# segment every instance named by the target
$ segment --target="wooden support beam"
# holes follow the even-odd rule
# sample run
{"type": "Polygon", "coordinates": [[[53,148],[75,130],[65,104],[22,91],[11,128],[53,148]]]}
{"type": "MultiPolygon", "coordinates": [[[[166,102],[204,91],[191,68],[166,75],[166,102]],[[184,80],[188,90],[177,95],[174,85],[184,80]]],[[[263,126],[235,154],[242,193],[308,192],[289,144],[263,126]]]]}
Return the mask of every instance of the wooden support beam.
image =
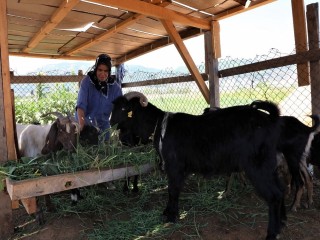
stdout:
{"type": "Polygon", "coordinates": [[[60,6],[59,7],[53,14],[50,18],[32,38],[28,43],[27,47],[25,47],[22,51],[22,52],[27,53],[31,50],[47,35],[61,22],[74,7],[75,6],[81,1],[79,0],[63,0],[60,6]]]}
{"type": "MultiPolygon", "coordinates": [[[[92,38],[76,47],[68,51],[63,54],[69,56],[89,47],[97,43],[98,42],[105,40],[112,37],[115,34],[119,32],[133,24],[140,19],[145,18],[145,16],[141,14],[134,14],[134,15],[123,21],[122,21],[118,24],[116,24],[105,32],[93,38],[92,38]]],[[[170,2],[163,2],[159,4],[159,6],[164,7],[170,4],[168,3],[170,2]]],[[[156,4],[158,3],[153,3],[156,4]]]]}
{"type": "Polygon", "coordinates": [[[263,5],[271,3],[276,1],[278,0],[271,0],[267,1],[263,0],[255,0],[254,2],[253,0],[247,8],[244,6],[237,7],[230,10],[224,12],[220,14],[214,15],[212,18],[212,20],[220,20],[225,19],[238,14],[251,10],[255,8],[263,6],[263,5]]]}
{"type": "MultiPolygon", "coordinates": [[[[0,70],[0,123],[0,162],[3,163],[11,159],[16,159],[14,144],[12,112],[12,108],[10,86],[10,79],[8,47],[8,34],[7,11],[7,1],[0,1],[0,70]]],[[[0,191],[0,239],[9,239],[14,231],[14,227],[12,218],[12,214],[11,201],[6,191],[1,188],[0,191]]],[[[3,181],[1,176],[0,181],[3,181]]],[[[1,182],[0,186],[2,186],[1,182]]]]}
{"type": "Polygon", "coordinates": [[[19,181],[14,181],[6,177],[6,182],[7,190],[10,196],[11,200],[18,200],[40,196],[55,193],[72,189],[77,188],[88,186],[100,183],[112,181],[136,175],[143,174],[150,172],[156,167],[152,164],[146,164],[139,166],[131,166],[114,169],[94,169],[90,170],[71,173],[62,174],[19,181]]]}
{"type": "MultiPolygon", "coordinates": [[[[308,30],[309,50],[318,50],[320,56],[320,49],[319,42],[320,44],[319,33],[320,35],[319,28],[319,3],[315,3],[307,5],[307,20],[308,30]]],[[[312,114],[320,114],[320,59],[314,61],[310,61],[310,72],[311,92],[311,104],[312,114]]],[[[314,168],[314,177],[320,179],[320,172],[319,168],[314,168]]]]}
{"type": "MultiPolygon", "coordinates": [[[[153,51],[172,44],[172,41],[167,37],[165,37],[158,40],[157,40],[150,44],[145,45],[137,49],[118,58],[114,60],[116,66],[117,65],[130,60],[137,57],[153,51]]],[[[203,33],[202,30],[196,28],[192,28],[184,31],[179,32],[180,37],[183,39],[187,39],[191,37],[198,36],[203,33]]]]}
{"type": "Polygon", "coordinates": [[[219,81],[218,70],[218,59],[221,55],[220,36],[220,27],[219,22],[215,21],[212,21],[212,26],[211,31],[207,31],[204,35],[205,45],[205,51],[206,73],[208,73],[209,77],[210,100],[210,107],[220,107],[219,81]]]}
{"type": "Polygon", "coordinates": [[[79,75],[67,76],[13,76],[13,74],[11,79],[12,79],[11,83],[14,84],[36,83],[43,83],[70,82],[78,82],[82,80],[83,78],[84,77],[79,75]]]}
{"type": "MultiPolygon", "coordinates": [[[[165,78],[158,79],[154,79],[142,81],[135,82],[123,83],[121,84],[122,88],[136,87],[143,86],[150,86],[166,84],[175,83],[190,82],[194,82],[194,78],[192,75],[188,75],[186,76],[181,76],[165,78]]],[[[202,77],[205,81],[208,80],[208,74],[204,73],[201,74],[202,77]]]]}
{"type": "MultiPolygon", "coordinates": [[[[13,223],[12,214],[11,201],[9,195],[5,191],[1,190],[0,193],[0,239],[10,239],[10,238],[14,232],[14,227],[13,223]]],[[[0,4],[1,6],[1,2],[0,4]]]]}
{"type": "MultiPolygon", "coordinates": [[[[313,3],[315,4],[309,4],[307,7],[307,17],[308,33],[309,49],[312,50],[319,50],[320,48],[319,27],[319,8],[318,3],[313,3]]],[[[320,60],[315,60],[317,61],[310,61],[310,68],[311,90],[311,98],[312,110],[312,114],[320,114],[320,60]]]]}
{"type": "Polygon", "coordinates": [[[21,199],[21,202],[25,208],[28,214],[36,213],[37,209],[37,204],[36,197],[31,197],[33,198],[29,198],[21,199]]]}
{"type": "Polygon", "coordinates": [[[13,209],[18,209],[20,205],[19,204],[19,200],[13,200],[15,201],[11,201],[12,210],[13,209]]]}
{"type": "Polygon", "coordinates": [[[15,53],[11,52],[10,55],[11,56],[23,57],[34,58],[52,59],[67,60],[78,60],[89,61],[94,60],[97,58],[94,56],[74,56],[56,55],[51,55],[31,53],[15,53]]]}
{"type": "MultiPolygon", "coordinates": [[[[1,1],[0,8],[0,33],[1,31],[0,40],[0,53],[1,75],[2,93],[3,99],[0,100],[3,101],[3,108],[0,109],[4,112],[5,121],[1,123],[3,124],[1,127],[1,136],[6,135],[6,139],[7,157],[0,159],[0,161],[14,160],[16,159],[16,155],[14,139],[13,118],[11,97],[10,84],[9,58],[8,41],[8,37],[7,39],[8,34],[7,13],[7,9],[5,1],[1,1]]],[[[0,146],[3,147],[5,148],[5,146],[0,146]]]]}
{"type": "MultiPolygon", "coordinates": [[[[2,130],[0,136],[0,163],[2,163],[6,162],[8,157],[7,140],[5,132],[5,130],[2,130]]],[[[3,84],[2,71],[1,56],[0,58],[0,121],[2,124],[5,123],[4,103],[3,84]]],[[[1,51],[1,47],[0,49],[1,51]]]]}
{"type": "Polygon", "coordinates": [[[219,77],[225,77],[238,75],[253,72],[270,69],[273,68],[281,67],[294,64],[301,64],[305,63],[309,61],[316,61],[320,59],[320,49],[316,49],[318,50],[311,50],[304,52],[299,53],[292,55],[273,59],[241,66],[222,70],[219,71],[219,77]]]}
{"type": "Polygon", "coordinates": [[[176,12],[172,10],[159,6],[153,4],[138,0],[127,0],[123,1],[115,0],[91,0],[94,2],[115,7],[126,10],[136,13],[142,14],[146,16],[154,17],[158,19],[166,20],[171,22],[178,23],[188,26],[192,26],[198,28],[206,30],[210,30],[210,21],[176,12]]]}
{"type": "MultiPolygon", "coordinates": [[[[308,50],[307,41],[306,19],[305,15],[305,11],[304,0],[291,0],[292,6],[293,23],[294,27],[295,44],[297,53],[303,52],[308,50]]],[[[297,66],[298,80],[298,85],[301,86],[309,85],[309,67],[308,63],[304,63],[302,64],[298,64],[297,66]]]]}
{"type": "Polygon", "coordinates": [[[181,38],[179,34],[176,30],[172,22],[165,20],[161,20],[162,23],[165,28],[171,39],[175,45],[182,58],[185,63],[191,74],[194,78],[202,94],[207,102],[208,104],[210,100],[209,94],[209,90],[202,77],[192,58],[181,38]]]}
{"type": "Polygon", "coordinates": [[[70,50],[64,53],[63,55],[67,55],[66,56],[74,54],[95,44],[112,36],[116,33],[121,31],[140,19],[145,17],[145,16],[140,14],[136,14],[131,17],[123,21],[118,24],[114,25],[112,28],[105,32],[81,44],[73,49],[70,50]]]}

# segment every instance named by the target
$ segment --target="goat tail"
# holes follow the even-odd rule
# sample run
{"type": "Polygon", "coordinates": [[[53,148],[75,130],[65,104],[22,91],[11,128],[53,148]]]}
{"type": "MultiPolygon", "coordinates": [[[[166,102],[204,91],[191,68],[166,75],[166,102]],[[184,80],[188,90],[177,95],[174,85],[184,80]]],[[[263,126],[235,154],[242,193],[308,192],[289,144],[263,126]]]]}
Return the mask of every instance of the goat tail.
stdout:
{"type": "Polygon", "coordinates": [[[272,119],[274,120],[278,120],[280,115],[280,111],[278,107],[275,103],[268,101],[262,101],[258,100],[253,102],[250,104],[251,107],[256,109],[261,110],[268,112],[272,119]]]}
{"type": "Polygon", "coordinates": [[[316,114],[315,115],[311,115],[310,118],[312,118],[313,122],[312,131],[316,133],[320,132],[320,116],[316,114]]]}

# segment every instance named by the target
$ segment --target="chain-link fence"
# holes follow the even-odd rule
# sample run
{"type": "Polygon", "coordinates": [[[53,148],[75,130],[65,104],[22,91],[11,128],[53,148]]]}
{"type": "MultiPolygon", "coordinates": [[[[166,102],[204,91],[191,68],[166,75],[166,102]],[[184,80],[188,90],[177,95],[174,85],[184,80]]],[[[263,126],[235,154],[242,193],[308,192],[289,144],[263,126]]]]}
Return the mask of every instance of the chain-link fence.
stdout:
{"type": "MultiPolygon", "coordinates": [[[[310,125],[310,119],[306,116],[311,114],[311,93],[310,86],[306,86],[298,87],[298,76],[296,63],[289,65],[225,77],[220,75],[219,91],[220,93],[220,106],[224,107],[242,104],[247,104],[257,99],[273,101],[279,105],[283,115],[293,115],[310,125]]],[[[54,83],[50,82],[53,76],[50,72],[44,75],[30,74],[28,83],[22,77],[19,83],[19,76],[15,76],[12,86],[15,94],[15,111],[16,121],[25,123],[36,122],[44,123],[49,119],[40,119],[42,114],[52,111],[58,111],[63,113],[74,112],[77,95],[79,88],[79,81],[83,77],[69,73],[65,73],[63,77],[58,77],[54,78],[54,83]]],[[[165,111],[178,112],[184,112],[194,114],[202,114],[204,108],[209,107],[201,93],[197,85],[190,75],[187,69],[177,72],[169,68],[158,72],[136,71],[132,72],[125,70],[125,76],[122,83],[124,87],[122,92],[135,91],[140,91],[144,93],[153,104],[165,111]]],[[[277,59],[286,55],[282,54],[277,50],[271,49],[269,53],[263,56],[258,56],[253,59],[237,59],[227,58],[219,60],[219,72],[228,69],[273,59],[277,59]]],[[[198,68],[201,73],[205,73],[205,67],[203,63],[198,68]]],[[[207,86],[210,84],[206,81],[207,86]]]]}

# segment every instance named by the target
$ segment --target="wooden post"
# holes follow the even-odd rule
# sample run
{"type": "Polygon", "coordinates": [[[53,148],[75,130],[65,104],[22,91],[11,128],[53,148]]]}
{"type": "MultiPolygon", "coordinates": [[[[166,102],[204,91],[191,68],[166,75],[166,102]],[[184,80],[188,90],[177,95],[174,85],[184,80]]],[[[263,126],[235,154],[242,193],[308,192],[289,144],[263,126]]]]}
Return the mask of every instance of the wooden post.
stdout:
{"type": "Polygon", "coordinates": [[[13,125],[12,105],[11,101],[10,80],[9,61],[8,38],[7,10],[6,1],[0,1],[0,33],[1,31],[0,40],[0,50],[1,58],[0,62],[1,66],[1,75],[2,95],[3,99],[2,106],[3,106],[2,111],[4,111],[4,115],[5,121],[3,121],[4,125],[1,127],[1,131],[5,131],[0,134],[1,135],[6,135],[7,157],[0,159],[0,161],[6,161],[7,159],[14,160],[16,159],[16,153],[15,149],[13,125]]]}
{"type": "MultiPolygon", "coordinates": [[[[307,19],[308,31],[309,49],[314,50],[319,49],[319,14],[319,10],[318,3],[314,3],[307,6],[307,19]]],[[[315,61],[310,61],[310,70],[311,90],[311,98],[312,114],[320,114],[320,60],[315,61]]],[[[319,169],[315,168],[314,170],[314,174],[316,178],[320,179],[320,173],[319,169]]]]}
{"type": "MultiPolygon", "coordinates": [[[[10,159],[16,159],[15,148],[13,133],[12,106],[11,104],[10,83],[10,79],[8,47],[7,5],[7,1],[0,1],[0,70],[0,162],[4,162],[10,159]]],[[[11,200],[5,189],[0,189],[0,239],[8,239],[13,232],[14,228],[12,219],[12,215],[11,200]]]]}
{"type": "Polygon", "coordinates": [[[9,239],[12,234],[13,234],[14,230],[12,216],[12,211],[11,200],[9,196],[5,191],[1,190],[0,193],[0,239],[9,239]]]}
{"type": "MultiPolygon", "coordinates": [[[[304,0],[291,0],[292,6],[292,11],[293,21],[294,31],[296,50],[297,53],[303,52],[308,50],[307,43],[307,37],[306,24],[305,11],[304,0]]],[[[300,63],[302,64],[297,64],[298,84],[298,86],[304,86],[309,85],[309,70],[308,63],[300,63]]]]}
{"type": "Polygon", "coordinates": [[[205,44],[205,62],[206,72],[209,76],[210,103],[210,107],[220,107],[219,83],[218,68],[218,58],[221,57],[220,36],[220,26],[218,21],[212,21],[211,27],[210,31],[205,32],[204,36],[205,44]]]}

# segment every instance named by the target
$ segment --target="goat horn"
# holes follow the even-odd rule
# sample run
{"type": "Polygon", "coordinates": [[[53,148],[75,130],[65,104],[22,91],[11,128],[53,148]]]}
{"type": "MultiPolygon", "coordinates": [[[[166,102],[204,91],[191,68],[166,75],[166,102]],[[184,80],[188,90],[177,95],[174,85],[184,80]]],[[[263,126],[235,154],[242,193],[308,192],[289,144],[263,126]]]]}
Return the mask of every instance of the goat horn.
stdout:
{"type": "Polygon", "coordinates": [[[147,97],[143,94],[139,92],[134,91],[132,92],[131,92],[124,94],[124,97],[128,100],[130,100],[135,97],[139,97],[141,106],[146,107],[148,105],[148,101],[147,97]]]}

